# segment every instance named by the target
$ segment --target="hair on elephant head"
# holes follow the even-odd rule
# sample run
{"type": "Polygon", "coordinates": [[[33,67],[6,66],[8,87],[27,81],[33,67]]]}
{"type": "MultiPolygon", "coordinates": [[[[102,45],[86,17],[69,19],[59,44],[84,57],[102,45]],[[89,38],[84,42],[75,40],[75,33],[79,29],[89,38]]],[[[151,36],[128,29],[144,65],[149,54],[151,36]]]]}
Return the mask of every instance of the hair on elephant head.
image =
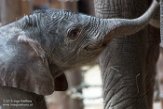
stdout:
{"type": "Polygon", "coordinates": [[[61,10],[48,9],[34,12],[32,15],[26,16],[19,20],[13,23],[0,28],[0,85],[5,86],[17,88],[27,91],[42,95],[47,95],[51,94],[55,90],[66,90],[68,86],[67,83],[66,78],[63,72],[65,70],[83,65],[95,60],[112,38],[117,37],[124,35],[128,35],[133,34],[137,32],[147,25],[154,12],[158,7],[158,3],[154,0],[149,9],[141,17],[134,19],[102,19],[81,14],[68,12],[61,10]]]}

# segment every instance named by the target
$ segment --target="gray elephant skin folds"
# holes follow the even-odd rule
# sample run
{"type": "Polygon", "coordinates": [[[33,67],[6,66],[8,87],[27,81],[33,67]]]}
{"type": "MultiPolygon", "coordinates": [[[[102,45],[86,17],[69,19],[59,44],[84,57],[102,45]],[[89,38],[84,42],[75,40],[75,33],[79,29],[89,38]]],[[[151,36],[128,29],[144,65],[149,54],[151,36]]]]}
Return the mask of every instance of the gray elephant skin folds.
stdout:
{"type": "Polygon", "coordinates": [[[115,37],[126,35],[130,35],[135,33],[142,29],[148,24],[150,19],[155,11],[159,5],[156,0],[153,1],[150,7],[141,17],[134,19],[102,19],[81,14],[69,12],[62,10],[48,9],[37,11],[30,15],[24,17],[19,20],[7,25],[0,27],[0,86],[5,86],[9,87],[16,88],[29,92],[35,93],[39,95],[47,95],[52,94],[55,90],[60,91],[66,90],[68,86],[66,78],[64,74],[64,70],[70,69],[73,67],[78,67],[87,64],[96,59],[110,41],[115,37]]]}

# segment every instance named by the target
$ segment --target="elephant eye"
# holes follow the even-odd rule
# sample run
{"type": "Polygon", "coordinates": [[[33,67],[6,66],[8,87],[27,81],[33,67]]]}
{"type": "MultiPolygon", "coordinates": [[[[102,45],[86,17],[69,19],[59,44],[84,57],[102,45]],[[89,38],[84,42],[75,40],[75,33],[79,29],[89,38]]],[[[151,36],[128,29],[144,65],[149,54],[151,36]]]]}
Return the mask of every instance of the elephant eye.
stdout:
{"type": "Polygon", "coordinates": [[[76,40],[79,36],[81,32],[81,29],[79,28],[72,28],[68,30],[68,36],[66,36],[72,40],[76,40]]]}

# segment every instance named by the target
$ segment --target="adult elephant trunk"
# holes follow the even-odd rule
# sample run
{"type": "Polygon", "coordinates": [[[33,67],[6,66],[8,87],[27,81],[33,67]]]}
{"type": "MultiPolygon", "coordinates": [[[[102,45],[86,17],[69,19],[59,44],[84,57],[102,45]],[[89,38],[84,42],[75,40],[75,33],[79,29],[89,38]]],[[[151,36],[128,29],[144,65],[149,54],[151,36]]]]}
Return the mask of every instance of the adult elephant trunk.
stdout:
{"type": "Polygon", "coordinates": [[[147,25],[153,16],[155,12],[156,13],[159,8],[159,3],[155,0],[153,0],[153,1],[151,5],[147,11],[141,16],[137,18],[133,19],[119,19],[121,18],[114,19],[116,18],[112,19],[105,19],[104,22],[105,22],[107,27],[105,28],[108,28],[108,35],[106,35],[110,38],[108,39],[111,39],[115,37],[122,37],[120,36],[124,35],[126,36],[131,35],[139,31],[145,27],[146,25],[147,27],[147,25]]]}
{"type": "MultiPolygon", "coordinates": [[[[105,109],[152,109],[152,101],[153,87],[155,71],[155,67],[158,56],[159,50],[159,30],[153,27],[149,26],[132,36],[134,37],[121,37],[126,31],[130,33],[124,35],[130,35],[133,31],[137,30],[137,26],[134,26],[134,28],[123,28],[127,25],[122,23],[122,25],[117,27],[119,28],[114,30],[111,36],[119,35],[120,36],[112,40],[108,46],[101,55],[99,60],[102,73],[103,82],[104,96],[105,109]],[[123,30],[117,31],[120,27],[123,30]]],[[[118,18],[116,17],[125,18],[134,18],[141,15],[147,9],[149,2],[146,0],[97,0],[95,2],[96,16],[103,18],[118,18]]],[[[137,23],[145,22],[141,20],[141,21],[137,23]]],[[[152,7],[155,5],[151,6],[152,7]]]]}
{"type": "MultiPolygon", "coordinates": [[[[104,42],[107,42],[116,37],[122,37],[122,35],[124,36],[128,36],[133,34],[136,33],[144,28],[150,21],[155,13],[158,11],[159,7],[159,3],[155,0],[153,0],[153,3],[152,1],[151,5],[147,11],[141,16],[137,18],[131,19],[114,18],[108,19],[100,19],[101,22],[99,23],[101,24],[100,27],[101,31],[105,30],[106,33],[105,33],[104,37],[101,37],[104,42]],[[101,26],[102,25],[104,26],[101,26]]],[[[97,21],[98,21],[98,19],[94,19],[97,21]]]]}

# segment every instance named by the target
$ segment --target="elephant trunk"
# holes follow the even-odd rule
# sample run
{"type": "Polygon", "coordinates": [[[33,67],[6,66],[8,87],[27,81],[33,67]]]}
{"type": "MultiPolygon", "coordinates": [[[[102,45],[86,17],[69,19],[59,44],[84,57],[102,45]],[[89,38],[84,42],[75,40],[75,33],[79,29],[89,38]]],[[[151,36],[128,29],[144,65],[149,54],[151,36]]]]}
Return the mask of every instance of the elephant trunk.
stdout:
{"type": "Polygon", "coordinates": [[[126,35],[131,35],[139,31],[145,27],[149,22],[153,15],[159,7],[159,3],[155,0],[153,0],[153,1],[150,7],[141,17],[134,19],[117,19],[119,18],[115,19],[105,19],[106,24],[107,22],[107,27],[109,31],[108,30],[108,35],[106,35],[112,38],[115,36],[115,37],[120,36],[124,36],[122,35],[128,36],[126,35]]]}

